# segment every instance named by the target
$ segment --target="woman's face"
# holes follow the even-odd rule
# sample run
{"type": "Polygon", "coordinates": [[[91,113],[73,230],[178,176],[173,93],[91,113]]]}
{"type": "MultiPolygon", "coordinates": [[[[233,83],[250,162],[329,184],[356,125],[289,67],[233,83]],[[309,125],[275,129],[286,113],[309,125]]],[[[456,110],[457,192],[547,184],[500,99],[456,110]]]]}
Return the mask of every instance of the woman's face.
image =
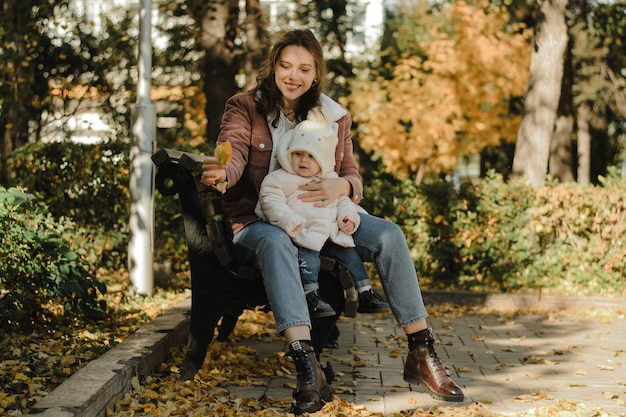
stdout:
{"type": "Polygon", "coordinates": [[[293,110],[299,98],[309,90],[317,76],[317,71],[314,59],[311,53],[305,48],[301,46],[291,45],[284,47],[278,58],[275,70],[275,81],[283,96],[283,108],[293,110]]]}

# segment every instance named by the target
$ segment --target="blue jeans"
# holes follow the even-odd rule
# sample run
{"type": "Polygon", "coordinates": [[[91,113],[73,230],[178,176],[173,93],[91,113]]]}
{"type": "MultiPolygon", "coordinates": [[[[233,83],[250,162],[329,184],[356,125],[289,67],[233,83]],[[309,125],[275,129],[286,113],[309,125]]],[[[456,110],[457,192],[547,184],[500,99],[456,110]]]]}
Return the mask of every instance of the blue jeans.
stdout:
{"type": "MultiPolygon", "coordinates": [[[[285,329],[298,325],[311,325],[298,266],[298,248],[293,245],[289,236],[276,226],[258,221],[247,226],[233,237],[233,242],[237,258],[240,263],[257,266],[261,270],[268,299],[276,320],[277,329],[281,334],[285,329]]],[[[388,302],[398,324],[403,327],[427,317],[415,270],[405,238],[400,228],[392,222],[360,212],[361,224],[353,236],[358,254],[364,262],[374,262],[388,302]]]]}
{"type": "Polygon", "coordinates": [[[319,274],[321,261],[320,260],[320,252],[302,247],[298,247],[298,262],[301,280],[304,291],[310,291],[319,289],[319,274]]]}
{"type": "Polygon", "coordinates": [[[322,249],[321,254],[331,257],[350,272],[355,283],[355,287],[358,289],[366,285],[372,285],[369,275],[357,250],[353,247],[342,247],[331,242],[332,241],[327,241],[325,245],[322,249]]]}
{"type": "MultiPolygon", "coordinates": [[[[371,285],[371,281],[362,261],[356,249],[352,247],[342,247],[328,241],[322,250],[322,253],[327,256],[332,256],[335,260],[349,271],[355,283],[357,289],[366,285],[371,285]]],[[[319,290],[320,252],[305,248],[300,247],[298,251],[298,258],[301,280],[305,291],[319,290]]]]}

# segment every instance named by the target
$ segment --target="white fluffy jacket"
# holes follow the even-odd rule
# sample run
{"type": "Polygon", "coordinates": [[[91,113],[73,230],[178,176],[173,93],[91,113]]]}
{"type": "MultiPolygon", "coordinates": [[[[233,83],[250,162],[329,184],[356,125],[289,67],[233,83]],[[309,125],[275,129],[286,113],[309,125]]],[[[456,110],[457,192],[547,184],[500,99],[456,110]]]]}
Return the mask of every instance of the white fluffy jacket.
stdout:
{"type": "MultiPolygon", "coordinates": [[[[297,196],[305,191],[298,190],[299,186],[313,181],[313,179],[304,177],[279,169],[267,175],[262,182],[259,198],[259,202],[256,207],[256,214],[262,219],[280,227],[290,236],[296,245],[310,249],[320,251],[327,239],[343,247],[355,247],[352,237],[339,229],[337,221],[347,218],[353,221],[358,229],[360,221],[356,205],[348,197],[344,196],[324,207],[315,207],[312,202],[302,202],[297,196]],[[304,225],[298,233],[293,232],[298,225],[304,225]]],[[[330,172],[326,178],[338,178],[335,172],[330,172]]]]}

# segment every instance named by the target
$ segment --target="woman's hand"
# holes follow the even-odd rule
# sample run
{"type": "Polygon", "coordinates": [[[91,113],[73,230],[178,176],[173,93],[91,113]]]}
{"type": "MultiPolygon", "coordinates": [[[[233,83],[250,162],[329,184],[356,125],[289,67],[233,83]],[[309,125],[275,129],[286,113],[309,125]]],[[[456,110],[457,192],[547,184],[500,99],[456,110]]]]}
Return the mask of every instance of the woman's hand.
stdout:
{"type": "Polygon", "coordinates": [[[323,207],[334,201],[342,195],[349,196],[351,189],[350,183],[346,179],[340,178],[325,178],[318,181],[312,181],[305,185],[300,186],[299,189],[307,192],[299,194],[298,198],[305,202],[313,202],[315,207],[323,207]]]}
{"type": "Polygon", "coordinates": [[[211,157],[206,157],[202,164],[202,173],[200,181],[204,184],[211,187],[216,188],[217,185],[226,181],[226,165],[222,165],[218,163],[215,157],[209,156],[211,157]]]}

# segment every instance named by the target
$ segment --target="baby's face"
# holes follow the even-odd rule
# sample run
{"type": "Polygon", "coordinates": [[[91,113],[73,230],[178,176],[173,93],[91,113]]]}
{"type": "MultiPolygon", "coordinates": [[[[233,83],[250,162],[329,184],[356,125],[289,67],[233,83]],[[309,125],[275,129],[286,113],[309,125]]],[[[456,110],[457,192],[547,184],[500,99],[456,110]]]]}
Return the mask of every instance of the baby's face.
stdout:
{"type": "Polygon", "coordinates": [[[315,158],[309,153],[304,151],[293,151],[290,156],[290,160],[291,166],[295,173],[301,176],[306,177],[312,177],[320,174],[321,169],[315,158]]]}

